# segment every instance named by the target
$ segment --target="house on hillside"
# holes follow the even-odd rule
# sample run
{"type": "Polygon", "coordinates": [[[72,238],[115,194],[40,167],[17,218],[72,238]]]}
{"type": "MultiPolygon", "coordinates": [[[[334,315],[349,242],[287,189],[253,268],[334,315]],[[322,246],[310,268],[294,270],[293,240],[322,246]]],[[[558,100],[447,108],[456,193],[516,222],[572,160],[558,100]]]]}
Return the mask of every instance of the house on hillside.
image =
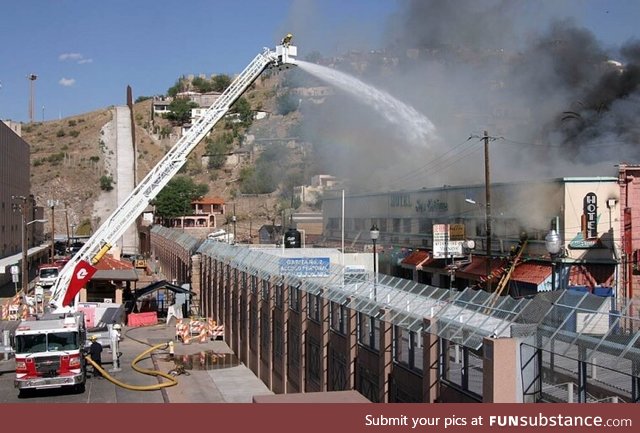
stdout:
{"type": "Polygon", "coordinates": [[[170,223],[171,227],[187,229],[208,229],[218,227],[218,218],[226,213],[226,209],[224,199],[217,197],[205,197],[199,200],[192,201],[190,210],[188,215],[184,215],[171,219],[170,223]]]}
{"type": "Polygon", "coordinates": [[[321,197],[323,192],[327,190],[334,189],[340,184],[334,175],[324,175],[316,175],[311,178],[311,185],[303,185],[294,187],[294,196],[302,203],[313,205],[317,204],[321,197]]]}
{"type": "Polygon", "coordinates": [[[166,114],[170,112],[169,106],[173,100],[173,97],[158,96],[154,96],[152,103],[152,117],[157,114],[162,115],[166,114]]]}

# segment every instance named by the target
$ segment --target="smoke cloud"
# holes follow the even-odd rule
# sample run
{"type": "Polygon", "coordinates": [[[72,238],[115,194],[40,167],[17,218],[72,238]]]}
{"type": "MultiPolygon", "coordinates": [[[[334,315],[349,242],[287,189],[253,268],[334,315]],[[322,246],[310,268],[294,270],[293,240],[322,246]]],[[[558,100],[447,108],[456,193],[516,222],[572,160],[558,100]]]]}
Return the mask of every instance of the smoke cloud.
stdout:
{"type": "Polygon", "coordinates": [[[640,99],[640,42],[632,41],[621,47],[605,48],[589,30],[567,17],[578,9],[580,3],[572,1],[466,0],[413,0],[399,3],[402,7],[381,30],[386,45],[365,51],[345,53],[328,64],[378,87],[423,113],[435,126],[438,140],[420,146],[408,142],[362,101],[338,90],[322,104],[303,107],[302,132],[314,144],[320,166],[331,174],[350,179],[352,188],[363,190],[400,189],[482,183],[484,167],[481,136],[485,130],[492,138],[490,150],[492,181],[499,182],[569,176],[607,176],[616,174],[614,165],[623,162],[638,162],[640,99]]]}

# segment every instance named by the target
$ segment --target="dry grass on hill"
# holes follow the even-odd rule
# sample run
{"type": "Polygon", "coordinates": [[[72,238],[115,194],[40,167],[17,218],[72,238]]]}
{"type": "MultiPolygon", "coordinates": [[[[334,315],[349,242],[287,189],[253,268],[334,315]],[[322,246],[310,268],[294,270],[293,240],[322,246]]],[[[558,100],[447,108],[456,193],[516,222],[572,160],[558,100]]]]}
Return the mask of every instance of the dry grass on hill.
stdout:
{"type": "MultiPolygon", "coordinates": [[[[47,208],[48,200],[58,200],[57,210],[67,208],[68,223],[79,225],[78,234],[88,234],[97,228],[98,221],[94,221],[92,214],[95,202],[101,195],[100,180],[101,176],[113,176],[106,165],[104,152],[109,152],[105,145],[103,128],[112,120],[112,107],[58,120],[23,125],[22,131],[23,139],[31,145],[31,190],[35,197],[37,205],[47,208]],[[84,227],[80,226],[84,222],[88,224],[84,227]]],[[[209,184],[209,195],[223,197],[228,203],[235,202],[238,217],[237,229],[238,239],[247,239],[250,231],[255,238],[261,224],[279,223],[277,212],[277,199],[275,195],[262,197],[234,198],[241,168],[246,164],[252,164],[250,160],[218,170],[210,170],[202,163],[202,156],[205,152],[205,145],[200,143],[190,157],[182,172],[190,176],[197,182],[209,184]]],[[[169,137],[160,137],[158,133],[162,128],[171,128],[168,121],[158,117],[151,119],[151,100],[146,100],[134,105],[134,118],[137,153],[137,180],[142,180],[179,138],[175,127],[169,137]]],[[[279,78],[271,76],[258,79],[252,87],[244,96],[255,110],[262,110],[272,113],[270,120],[255,122],[249,133],[261,138],[285,137],[291,122],[295,122],[294,115],[287,118],[275,115],[275,97],[279,78]]],[[[65,214],[56,212],[56,227],[63,227],[65,214]]],[[[226,124],[222,120],[214,129],[214,134],[222,133],[226,124]]],[[[237,141],[234,145],[234,151],[241,144],[237,141]]],[[[48,222],[44,232],[50,232],[48,222]]],[[[232,211],[233,205],[229,205],[228,213],[232,211]]],[[[50,218],[46,209],[45,217],[50,218]]]]}

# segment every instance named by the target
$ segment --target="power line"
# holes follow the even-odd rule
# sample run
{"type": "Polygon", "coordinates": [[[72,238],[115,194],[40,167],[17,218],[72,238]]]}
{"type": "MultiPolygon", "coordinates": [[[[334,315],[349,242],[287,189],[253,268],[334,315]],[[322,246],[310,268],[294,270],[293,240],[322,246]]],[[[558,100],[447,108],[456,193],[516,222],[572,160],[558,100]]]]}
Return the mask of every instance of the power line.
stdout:
{"type": "Polygon", "coordinates": [[[444,153],[436,157],[425,164],[404,174],[398,178],[392,179],[389,183],[391,186],[399,183],[429,169],[437,167],[448,162],[452,159],[458,160],[459,156],[469,151],[471,148],[464,149],[460,149],[468,144],[472,137],[470,137],[462,142],[454,146],[444,153]]]}
{"type": "MultiPolygon", "coordinates": [[[[566,144],[559,144],[543,143],[541,142],[537,143],[521,141],[500,137],[507,144],[514,145],[512,144],[521,145],[538,147],[551,148],[562,148],[568,145],[566,144]]],[[[616,142],[604,143],[596,143],[580,144],[579,146],[580,148],[591,147],[617,147],[624,143],[621,141],[614,141],[616,142]]]]}

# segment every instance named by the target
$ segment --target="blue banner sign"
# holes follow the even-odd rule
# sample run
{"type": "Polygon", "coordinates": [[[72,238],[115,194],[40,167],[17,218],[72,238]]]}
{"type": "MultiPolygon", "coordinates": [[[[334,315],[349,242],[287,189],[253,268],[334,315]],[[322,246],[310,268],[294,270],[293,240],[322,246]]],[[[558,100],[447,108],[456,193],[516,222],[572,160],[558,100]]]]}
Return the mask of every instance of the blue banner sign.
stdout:
{"type": "Polygon", "coordinates": [[[310,257],[306,258],[281,258],[279,264],[281,275],[300,277],[328,277],[330,274],[330,258],[326,257],[310,257]]]}

